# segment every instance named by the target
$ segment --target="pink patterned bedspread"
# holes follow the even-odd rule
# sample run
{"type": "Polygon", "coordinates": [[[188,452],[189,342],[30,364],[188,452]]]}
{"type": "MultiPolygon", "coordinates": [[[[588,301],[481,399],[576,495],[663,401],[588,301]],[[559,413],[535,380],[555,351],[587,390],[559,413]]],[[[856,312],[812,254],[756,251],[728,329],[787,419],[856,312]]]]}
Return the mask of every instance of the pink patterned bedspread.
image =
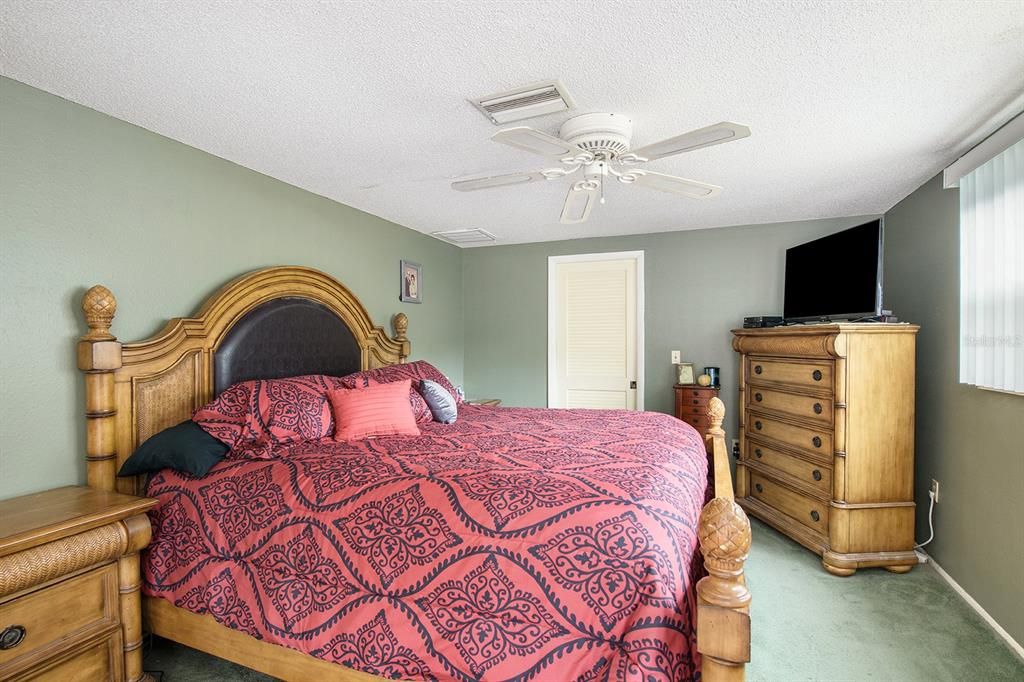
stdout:
{"type": "Polygon", "coordinates": [[[166,470],[151,479],[147,492],[160,500],[152,514],[154,537],[144,561],[145,592],[262,639],[383,677],[419,680],[691,680],[700,677],[695,640],[695,582],[702,568],[695,532],[708,485],[706,452],[693,428],[667,415],[616,411],[497,408],[462,405],[455,425],[426,424],[421,437],[389,437],[352,443],[308,443],[283,449],[273,461],[224,460],[201,480],[166,470]]]}

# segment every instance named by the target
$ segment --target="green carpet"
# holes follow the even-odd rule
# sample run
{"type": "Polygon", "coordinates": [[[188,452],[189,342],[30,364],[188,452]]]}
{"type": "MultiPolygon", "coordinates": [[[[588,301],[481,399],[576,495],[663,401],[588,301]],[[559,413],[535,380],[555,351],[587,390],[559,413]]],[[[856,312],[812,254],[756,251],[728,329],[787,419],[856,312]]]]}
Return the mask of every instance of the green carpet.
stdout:
{"type": "Polygon", "coordinates": [[[845,579],[824,572],[819,557],[763,524],[754,520],[754,542],[746,574],[752,594],[752,658],[746,678],[753,682],[793,682],[806,680],[849,681],[867,680],[940,682],[1024,680],[1024,663],[948,585],[930,565],[919,565],[903,576],[880,569],[864,569],[845,579]]]}
{"type": "MultiPolygon", "coordinates": [[[[753,548],[746,572],[754,598],[752,605],[752,657],[747,677],[750,682],[847,681],[940,682],[1024,680],[1024,664],[929,565],[917,566],[907,575],[895,575],[881,569],[862,570],[847,579],[829,575],[820,567],[820,558],[755,520],[753,548]]],[[[163,672],[162,682],[262,682],[271,678],[156,637],[145,653],[145,669],[163,672]]]]}

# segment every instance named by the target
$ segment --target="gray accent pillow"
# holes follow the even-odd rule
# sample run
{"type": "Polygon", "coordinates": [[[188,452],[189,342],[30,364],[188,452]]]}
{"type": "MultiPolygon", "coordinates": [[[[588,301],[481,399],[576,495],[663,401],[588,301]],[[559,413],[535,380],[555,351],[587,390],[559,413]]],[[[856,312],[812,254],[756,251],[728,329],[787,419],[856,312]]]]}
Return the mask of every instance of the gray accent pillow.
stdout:
{"type": "Polygon", "coordinates": [[[425,379],[420,381],[420,392],[427,404],[435,421],[447,424],[455,423],[457,416],[457,404],[455,399],[440,383],[425,379]]]}

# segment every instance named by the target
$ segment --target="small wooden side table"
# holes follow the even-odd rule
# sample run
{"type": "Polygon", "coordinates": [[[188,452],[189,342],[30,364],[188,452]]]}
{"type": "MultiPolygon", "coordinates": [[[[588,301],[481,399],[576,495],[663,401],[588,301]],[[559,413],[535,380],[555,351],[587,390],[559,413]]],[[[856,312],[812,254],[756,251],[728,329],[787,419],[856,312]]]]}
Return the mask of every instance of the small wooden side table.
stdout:
{"type": "Polygon", "coordinates": [[[695,384],[676,384],[674,388],[675,396],[675,408],[674,415],[679,419],[693,426],[700,434],[703,440],[710,426],[710,421],[707,414],[711,398],[719,396],[720,387],[711,386],[706,387],[695,384]]]}
{"type": "Polygon", "coordinates": [[[143,679],[139,551],[149,543],[151,530],[146,512],[157,500],[75,486],[0,501],[0,680],[42,677],[70,682],[103,680],[136,682],[143,679]]]}

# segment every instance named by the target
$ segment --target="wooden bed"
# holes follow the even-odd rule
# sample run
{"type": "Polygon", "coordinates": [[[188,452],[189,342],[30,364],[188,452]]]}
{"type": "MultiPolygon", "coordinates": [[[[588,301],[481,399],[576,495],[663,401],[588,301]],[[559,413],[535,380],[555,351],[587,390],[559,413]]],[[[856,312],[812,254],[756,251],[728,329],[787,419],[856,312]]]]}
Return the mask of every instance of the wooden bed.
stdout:
{"type": "MultiPolygon", "coordinates": [[[[138,444],[162,430],[189,418],[195,409],[209,402],[215,394],[214,358],[238,322],[257,307],[274,301],[304,300],[332,312],[348,327],[358,347],[358,370],[405,362],[410,352],[407,317],[400,312],[391,319],[393,337],[374,324],[363,305],[344,285],[324,273],[304,267],[282,266],[255,271],[230,282],[207,299],[194,318],[172,318],[162,330],[147,340],[122,344],[109,332],[116,310],[116,298],[103,286],[94,286],[85,293],[82,304],[89,330],[78,343],[78,365],[85,375],[87,481],[91,487],[142,495],[143,479],[117,478],[116,472],[138,444]]],[[[742,571],[751,541],[749,521],[734,500],[724,430],[724,405],[716,397],[708,410],[712,425],[706,438],[709,455],[713,457],[715,496],[702,510],[698,535],[708,574],[698,582],[697,646],[702,656],[702,676],[708,682],[742,680],[750,652],[749,594],[742,571]]],[[[143,624],[153,633],[285,680],[329,679],[352,682],[382,679],[253,638],[217,623],[211,616],[195,614],[159,598],[143,598],[143,624]]],[[[125,636],[126,677],[132,682],[143,679],[141,641],[125,636]]],[[[139,633],[139,623],[125,622],[125,633],[139,633]]]]}

